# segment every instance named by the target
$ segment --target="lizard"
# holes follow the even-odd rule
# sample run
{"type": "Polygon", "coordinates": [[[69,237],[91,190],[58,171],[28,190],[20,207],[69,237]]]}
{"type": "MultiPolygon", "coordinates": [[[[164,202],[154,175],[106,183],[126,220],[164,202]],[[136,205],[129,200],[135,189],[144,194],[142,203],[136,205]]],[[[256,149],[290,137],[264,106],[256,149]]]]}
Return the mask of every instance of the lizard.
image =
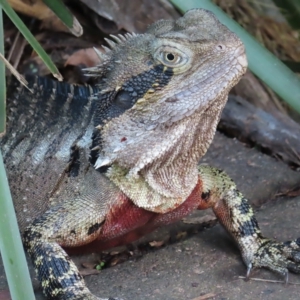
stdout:
{"type": "Polygon", "coordinates": [[[94,87],[79,87],[42,78],[33,78],[29,84],[33,94],[11,82],[8,89],[8,119],[7,132],[0,142],[25,249],[33,262],[45,296],[49,299],[93,300],[101,299],[91,293],[68,253],[75,249],[81,252],[92,252],[131,242],[160,226],[179,220],[194,210],[212,208],[218,219],[238,245],[249,276],[253,268],[265,267],[288,278],[288,271],[300,273],[300,239],[281,243],[264,236],[261,232],[250,204],[226,173],[213,167],[197,164],[207,150],[214,136],[217,124],[231,88],[239,81],[248,67],[244,45],[238,37],[219,21],[211,12],[201,9],[192,9],[177,20],[162,20],[152,24],[144,34],[131,34],[112,36],[104,53],[97,52],[102,60],[101,64],[87,70],[88,75],[93,76],[98,80],[94,87]]]}

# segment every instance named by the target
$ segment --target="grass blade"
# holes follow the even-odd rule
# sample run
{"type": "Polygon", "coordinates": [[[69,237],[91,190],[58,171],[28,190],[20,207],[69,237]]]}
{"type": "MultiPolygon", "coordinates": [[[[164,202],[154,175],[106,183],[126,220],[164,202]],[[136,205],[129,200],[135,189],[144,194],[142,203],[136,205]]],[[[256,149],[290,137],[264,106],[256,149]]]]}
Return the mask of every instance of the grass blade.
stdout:
{"type": "Polygon", "coordinates": [[[11,296],[13,300],[34,300],[35,298],[29,272],[23,248],[16,217],[10,192],[7,179],[2,156],[0,151],[0,246],[1,254],[9,287],[11,296]]]}
{"type": "MultiPolygon", "coordinates": [[[[24,300],[22,299],[34,300],[35,298],[32,286],[20,235],[16,217],[10,192],[1,152],[0,150],[0,249],[11,296],[13,300],[24,300]]],[[[5,121],[6,121],[5,108],[6,89],[5,86],[5,67],[3,61],[0,60],[0,127],[0,133],[4,131],[5,121]]],[[[0,6],[0,53],[4,53],[4,43],[2,11],[0,6]]]]}
{"type": "Polygon", "coordinates": [[[249,69],[263,81],[286,102],[300,114],[300,81],[294,73],[270,52],[261,45],[245,30],[238,24],[224,13],[220,8],[208,0],[187,0],[183,1],[179,0],[170,0],[170,2],[176,6],[182,13],[192,8],[203,8],[212,11],[217,16],[219,20],[238,35],[245,44],[249,65],[249,69]]]}
{"type": "Polygon", "coordinates": [[[55,78],[56,77],[60,82],[63,78],[54,64],[51,59],[44,50],[31,33],[23,22],[7,2],[6,0],[0,0],[0,7],[2,6],[3,9],[8,16],[30,44],[37,53],[42,59],[45,64],[49,69],[55,78]]]}
{"type": "MultiPolygon", "coordinates": [[[[5,66],[3,62],[0,62],[0,137],[1,139],[1,135],[5,133],[6,123],[6,89],[5,70],[5,66]]],[[[1,6],[0,8],[0,53],[4,53],[4,37],[2,11],[1,6]]]]}
{"type": "Polygon", "coordinates": [[[80,24],[77,19],[73,16],[69,10],[64,4],[61,0],[43,0],[43,1],[57,16],[69,29],[73,35],[77,36],[77,37],[82,35],[83,31],[83,30],[80,24]]]}

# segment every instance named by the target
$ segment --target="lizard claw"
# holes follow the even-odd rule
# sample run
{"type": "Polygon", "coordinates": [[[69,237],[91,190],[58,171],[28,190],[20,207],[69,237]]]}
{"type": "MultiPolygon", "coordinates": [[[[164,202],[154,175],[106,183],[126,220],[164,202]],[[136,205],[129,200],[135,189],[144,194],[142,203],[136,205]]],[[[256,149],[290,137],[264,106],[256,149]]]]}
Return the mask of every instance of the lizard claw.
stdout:
{"type": "Polygon", "coordinates": [[[246,280],[249,280],[251,271],[252,271],[252,263],[249,263],[247,267],[246,280]]]}
{"type": "Polygon", "coordinates": [[[289,285],[288,284],[289,277],[289,273],[287,271],[284,282],[285,286],[289,285]]]}
{"type": "Polygon", "coordinates": [[[285,277],[285,282],[287,285],[288,279],[288,272],[290,271],[294,273],[300,273],[300,238],[296,239],[298,240],[281,243],[274,241],[266,239],[262,242],[259,248],[253,257],[252,266],[248,265],[247,274],[251,272],[251,267],[262,267],[267,268],[285,277]]]}

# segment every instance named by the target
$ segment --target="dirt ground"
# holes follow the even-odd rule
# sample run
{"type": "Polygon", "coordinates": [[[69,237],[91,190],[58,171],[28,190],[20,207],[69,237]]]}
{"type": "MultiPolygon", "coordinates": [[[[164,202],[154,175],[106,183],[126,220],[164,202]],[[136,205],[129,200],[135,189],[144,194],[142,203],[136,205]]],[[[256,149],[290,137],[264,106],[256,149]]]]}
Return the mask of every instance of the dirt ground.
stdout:
{"type": "MultiPolygon", "coordinates": [[[[94,294],[103,297],[116,297],[126,300],[146,300],[151,299],[162,300],[247,299],[300,299],[300,276],[290,274],[288,286],[278,282],[283,278],[266,270],[254,270],[251,277],[274,281],[257,281],[251,280],[247,282],[238,276],[245,276],[246,271],[237,248],[231,239],[216,221],[211,211],[200,211],[193,214],[188,218],[175,224],[158,230],[138,243],[130,249],[136,249],[140,243],[145,244],[150,241],[164,241],[164,246],[137,254],[133,250],[133,255],[123,263],[103,270],[99,274],[84,277],[88,286],[94,294]]],[[[248,148],[236,140],[227,138],[218,133],[212,146],[202,161],[224,169],[235,181],[241,190],[248,198],[257,210],[257,217],[262,230],[265,235],[283,241],[293,239],[300,236],[300,196],[288,197],[290,192],[300,187],[300,173],[292,171],[283,163],[263,154],[256,150],[248,148]]],[[[82,262],[93,261],[97,260],[97,254],[73,257],[81,270],[82,262]]],[[[0,269],[0,291],[8,290],[2,263],[0,269]]],[[[44,299],[36,279],[33,279],[37,298],[39,300],[44,299]]]]}

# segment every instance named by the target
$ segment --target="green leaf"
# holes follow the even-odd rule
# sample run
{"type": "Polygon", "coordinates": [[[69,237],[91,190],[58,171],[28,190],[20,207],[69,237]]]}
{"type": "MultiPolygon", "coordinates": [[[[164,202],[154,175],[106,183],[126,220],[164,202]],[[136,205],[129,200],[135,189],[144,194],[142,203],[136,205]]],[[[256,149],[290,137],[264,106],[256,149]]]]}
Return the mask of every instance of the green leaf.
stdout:
{"type": "Polygon", "coordinates": [[[78,21],[71,13],[61,0],[43,0],[43,1],[56,15],[69,29],[73,35],[77,36],[81,36],[83,32],[83,30],[79,22],[78,21]]]}
{"type": "MultiPolygon", "coordinates": [[[[2,134],[4,134],[6,125],[6,88],[5,71],[5,67],[4,63],[0,60],[0,139],[2,134]]],[[[0,6],[0,53],[4,53],[4,33],[3,29],[2,10],[0,6]]]]}
{"type": "Polygon", "coordinates": [[[300,79],[285,65],[270,52],[265,48],[253,37],[237,23],[228,16],[217,6],[208,0],[187,0],[183,1],[177,0],[170,0],[182,13],[193,8],[203,8],[212,11],[222,23],[239,36],[245,45],[249,64],[249,69],[264,82],[286,102],[295,110],[300,113],[300,79]]]}
{"type": "Polygon", "coordinates": [[[34,300],[35,298],[29,272],[18,227],[17,221],[9,188],[6,174],[1,153],[0,151],[0,248],[6,276],[8,282],[11,298],[15,300],[34,300]]]}
{"type": "Polygon", "coordinates": [[[96,264],[96,269],[99,270],[100,270],[105,266],[105,262],[101,261],[97,266],[96,264]]]}
{"type": "Polygon", "coordinates": [[[56,77],[60,82],[63,78],[49,56],[47,54],[28,29],[24,23],[10,6],[7,2],[6,0],[0,0],[0,8],[2,7],[5,12],[19,30],[23,35],[25,38],[37,53],[42,59],[45,64],[49,69],[55,78],[56,77]]]}
{"type": "MultiPolygon", "coordinates": [[[[6,275],[12,299],[17,300],[24,300],[22,299],[34,300],[35,298],[32,286],[21,239],[12,200],[2,157],[0,150],[0,249],[6,275]]],[[[0,135],[4,130],[6,118],[5,109],[6,88],[5,87],[5,67],[4,62],[0,60],[0,135]]],[[[4,55],[4,41],[2,12],[1,5],[0,7],[0,53],[4,55]]]]}

